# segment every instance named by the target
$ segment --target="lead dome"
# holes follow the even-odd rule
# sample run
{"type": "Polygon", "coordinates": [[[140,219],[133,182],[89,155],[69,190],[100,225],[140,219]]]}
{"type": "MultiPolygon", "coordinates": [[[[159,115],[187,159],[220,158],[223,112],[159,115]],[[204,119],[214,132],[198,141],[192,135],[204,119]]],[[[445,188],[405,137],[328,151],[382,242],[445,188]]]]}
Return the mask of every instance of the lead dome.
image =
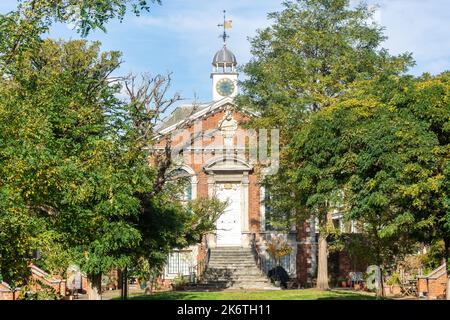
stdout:
{"type": "Polygon", "coordinates": [[[237,65],[237,61],[235,55],[224,45],[222,49],[217,52],[214,57],[212,62],[213,66],[220,67],[235,66],[237,65]]]}

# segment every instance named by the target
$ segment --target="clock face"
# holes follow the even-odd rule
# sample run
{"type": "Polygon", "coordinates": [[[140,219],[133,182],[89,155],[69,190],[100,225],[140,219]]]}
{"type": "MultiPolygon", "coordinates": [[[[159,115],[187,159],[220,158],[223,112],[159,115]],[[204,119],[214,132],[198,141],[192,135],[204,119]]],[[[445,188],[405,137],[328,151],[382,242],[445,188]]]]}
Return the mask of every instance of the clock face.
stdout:
{"type": "Polygon", "coordinates": [[[217,92],[222,96],[229,96],[234,92],[235,88],[235,84],[230,79],[226,79],[226,78],[218,81],[216,87],[217,92]]]}

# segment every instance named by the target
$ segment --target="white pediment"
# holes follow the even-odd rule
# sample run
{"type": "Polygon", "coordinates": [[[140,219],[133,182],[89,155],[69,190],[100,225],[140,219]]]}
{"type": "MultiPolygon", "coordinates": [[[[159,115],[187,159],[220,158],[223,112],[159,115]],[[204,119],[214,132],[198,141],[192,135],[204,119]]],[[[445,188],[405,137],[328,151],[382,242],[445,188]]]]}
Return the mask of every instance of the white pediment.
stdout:
{"type": "MultiPolygon", "coordinates": [[[[212,102],[206,107],[194,113],[185,119],[178,122],[170,126],[159,131],[159,135],[166,135],[174,130],[179,129],[187,124],[192,123],[198,120],[215,113],[225,109],[231,110],[236,108],[234,101],[234,99],[230,97],[226,97],[218,101],[212,102]]],[[[258,114],[249,110],[245,108],[243,108],[239,111],[248,114],[251,116],[258,116],[258,114]]]]}
{"type": "Polygon", "coordinates": [[[250,171],[254,168],[244,160],[234,157],[221,157],[219,158],[214,158],[209,161],[204,165],[203,170],[207,172],[224,171],[250,171]]]}

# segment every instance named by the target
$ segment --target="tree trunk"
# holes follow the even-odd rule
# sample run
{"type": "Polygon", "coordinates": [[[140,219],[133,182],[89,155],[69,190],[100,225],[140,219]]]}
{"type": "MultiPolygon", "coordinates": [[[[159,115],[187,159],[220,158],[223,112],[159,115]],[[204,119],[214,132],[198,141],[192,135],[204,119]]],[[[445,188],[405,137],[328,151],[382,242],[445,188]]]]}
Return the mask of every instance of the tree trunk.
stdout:
{"type": "Polygon", "coordinates": [[[148,281],[147,286],[145,289],[145,294],[150,296],[150,294],[151,296],[153,292],[152,291],[153,287],[152,289],[153,286],[151,282],[149,282],[148,281]]]}
{"type": "Polygon", "coordinates": [[[93,274],[89,275],[88,280],[89,278],[88,295],[88,299],[91,300],[102,300],[101,291],[101,283],[102,275],[101,273],[99,274],[93,274]]]}
{"type": "Polygon", "coordinates": [[[377,297],[385,297],[384,282],[384,277],[383,270],[380,265],[379,268],[380,271],[379,275],[379,279],[377,279],[378,283],[376,294],[377,297]]]}
{"type": "Polygon", "coordinates": [[[317,289],[322,290],[329,290],[328,275],[328,269],[327,260],[328,258],[326,233],[325,235],[324,232],[319,232],[318,251],[318,268],[317,285],[317,289]]]}
{"type": "Polygon", "coordinates": [[[128,270],[126,266],[121,273],[122,276],[121,281],[122,284],[121,297],[122,300],[127,300],[128,296],[128,270]]]}
{"type": "Polygon", "coordinates": [[[153,277],[149,277],[151,278],[147,281],[146,285],[147,283],[147,285],[145,289],[145,294],[148,295],[152,295],[153,291],[153,286],[154,282],[153,277]]]}

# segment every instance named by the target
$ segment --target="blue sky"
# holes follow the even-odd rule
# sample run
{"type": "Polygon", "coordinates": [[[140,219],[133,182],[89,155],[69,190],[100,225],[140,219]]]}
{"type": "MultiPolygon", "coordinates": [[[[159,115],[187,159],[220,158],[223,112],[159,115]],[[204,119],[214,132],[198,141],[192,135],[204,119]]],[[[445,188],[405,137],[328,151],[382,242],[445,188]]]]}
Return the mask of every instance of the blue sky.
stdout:
{"type": "MultiPolygon", "coordinates": [[[[242,0],[236,1],[226,0],[163,0],[163,6],[154,6],[151,12],[138,17],[128,15],[122,23],[115,21],[108,24],[106,34],[99,30],[91,34],[87,39],[102,41],[104,50],[118,50],[123,52],[124,63],[115,75],[124,75],[131,72],[155,74],[173,72],[173,80],[172,89],[181,93],[184,98],[191,101],[195,95],[201,101],[211,101],[211,61],[214,54],[221,47],[220,30],[216,25],[222,21],[222,10],[227,9],[229,19],[233,20],[233,28],[230,33],[229,48],[235,53],[240,64],[247,62],[250,58],[250,48],[247,38],[255,35],[255,30],[270,25],[266,17],[268,12],[278,11],[282,8],[280,0],[242,0]]],[[[375,19],[382,25],[386,27],[385,34],[389,37],[383,46],[395,54],[407,51],[412,52],[417,64],[410,72],[416,75],[426,72],[434,74],[450,69],[450,0],[367,0],[368,5],[379,4],[375,19]]],[[[53,38],[76,39],[80,36],[66,25],[55,25],[51,30],[49,36],[53,38]]],[[[1,0],[0,5],[0,12],[4,13],[15,8],[16,0],[1,0]]],[[[353,4],[360,2],[351,0],[353,4]]]]}

